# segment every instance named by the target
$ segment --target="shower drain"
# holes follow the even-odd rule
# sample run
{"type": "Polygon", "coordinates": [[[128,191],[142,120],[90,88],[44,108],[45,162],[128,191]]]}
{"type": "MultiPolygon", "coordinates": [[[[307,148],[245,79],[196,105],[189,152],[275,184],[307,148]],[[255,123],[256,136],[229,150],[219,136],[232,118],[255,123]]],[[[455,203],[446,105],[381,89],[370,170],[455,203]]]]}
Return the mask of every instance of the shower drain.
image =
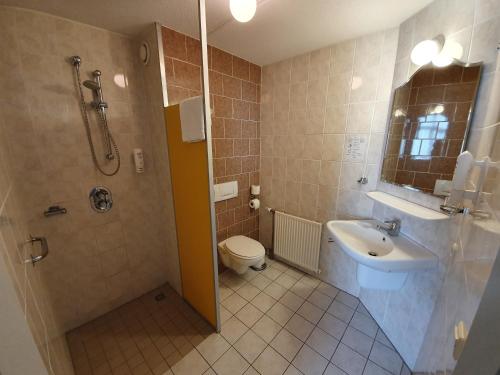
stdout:
{"type": "Polygon", "coordinates": [[[368,253],[370,256],[374,256],[375,257],[379,255],[377,253],[373,251],[369,251],[368,253]]]}

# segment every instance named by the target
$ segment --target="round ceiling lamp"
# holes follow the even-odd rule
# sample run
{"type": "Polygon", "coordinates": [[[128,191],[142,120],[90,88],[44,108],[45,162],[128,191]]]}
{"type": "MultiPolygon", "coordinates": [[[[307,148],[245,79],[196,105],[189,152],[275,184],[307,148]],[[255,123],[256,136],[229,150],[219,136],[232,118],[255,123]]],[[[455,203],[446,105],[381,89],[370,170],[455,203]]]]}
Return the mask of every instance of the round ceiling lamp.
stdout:
{"type": "Polygon", "coordinates": [[[430,62],[439,55],[443,48],[444,42],[444,36],[440,35],[433,39],[429,40],[425,40],[420,42],[412,49],[411,56],[411,60],[414,64],[419,66],[424,65],[430,62]]]}
{"type": "Polygon", "coordinates": [[[243,23],[251,20],[254,16],[256,12],[257,4],[257,0],[230,0],[230,10],[234,18],[238,21],[243,23]]]}

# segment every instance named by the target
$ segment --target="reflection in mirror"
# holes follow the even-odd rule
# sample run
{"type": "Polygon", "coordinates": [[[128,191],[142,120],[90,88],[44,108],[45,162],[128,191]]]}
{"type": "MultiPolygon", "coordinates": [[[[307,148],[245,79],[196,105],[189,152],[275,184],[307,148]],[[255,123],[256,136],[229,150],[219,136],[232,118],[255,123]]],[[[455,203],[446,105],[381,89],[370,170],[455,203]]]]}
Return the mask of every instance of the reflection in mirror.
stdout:
{"type": "Polygon", "coordinates": [[[481,64],[466,66],[458,62],[445,67],[439,68],[432,65],[427,65],[419,69],[407,83],[395,90],[392,107],[381,176],[382,181],[413,188],[428,193],[432,193],[437,180],[452,180],[457,157],[465,147],[468,130],[481,72],[481,64]]]}

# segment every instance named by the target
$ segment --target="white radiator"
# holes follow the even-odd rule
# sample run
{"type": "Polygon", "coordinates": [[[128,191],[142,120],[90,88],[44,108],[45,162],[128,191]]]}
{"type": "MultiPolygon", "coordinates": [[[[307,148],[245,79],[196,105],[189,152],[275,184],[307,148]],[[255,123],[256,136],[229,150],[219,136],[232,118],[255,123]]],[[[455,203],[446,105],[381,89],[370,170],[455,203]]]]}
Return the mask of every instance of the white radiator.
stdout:
{"type": "Polygon", "coordinates": [[[322,225],[320,223],[308,220],[281,212],[275,211],[274,224],[274,255],[282,259],[311,272],[317,273],[319,270],[319,257],[322,225]]]}

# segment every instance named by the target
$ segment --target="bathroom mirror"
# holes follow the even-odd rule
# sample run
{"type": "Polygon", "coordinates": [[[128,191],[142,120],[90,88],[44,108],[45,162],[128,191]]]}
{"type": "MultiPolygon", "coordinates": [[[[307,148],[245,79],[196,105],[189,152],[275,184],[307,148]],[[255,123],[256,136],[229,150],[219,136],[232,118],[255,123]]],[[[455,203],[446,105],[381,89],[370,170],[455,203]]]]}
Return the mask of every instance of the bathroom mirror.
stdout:
{"type": "Polygon", "coordinates": [[[471,116],[475,101],[481,72],[481,63],[470,65],[457,62],[445,67],[437,67],[430,64],[422,67],[403,85],[395,90],[391,109],[381,176],[382,181],[411,188],[432,194],[437,180],[452,180],[457,156],[465,149],[471,116]]]}

